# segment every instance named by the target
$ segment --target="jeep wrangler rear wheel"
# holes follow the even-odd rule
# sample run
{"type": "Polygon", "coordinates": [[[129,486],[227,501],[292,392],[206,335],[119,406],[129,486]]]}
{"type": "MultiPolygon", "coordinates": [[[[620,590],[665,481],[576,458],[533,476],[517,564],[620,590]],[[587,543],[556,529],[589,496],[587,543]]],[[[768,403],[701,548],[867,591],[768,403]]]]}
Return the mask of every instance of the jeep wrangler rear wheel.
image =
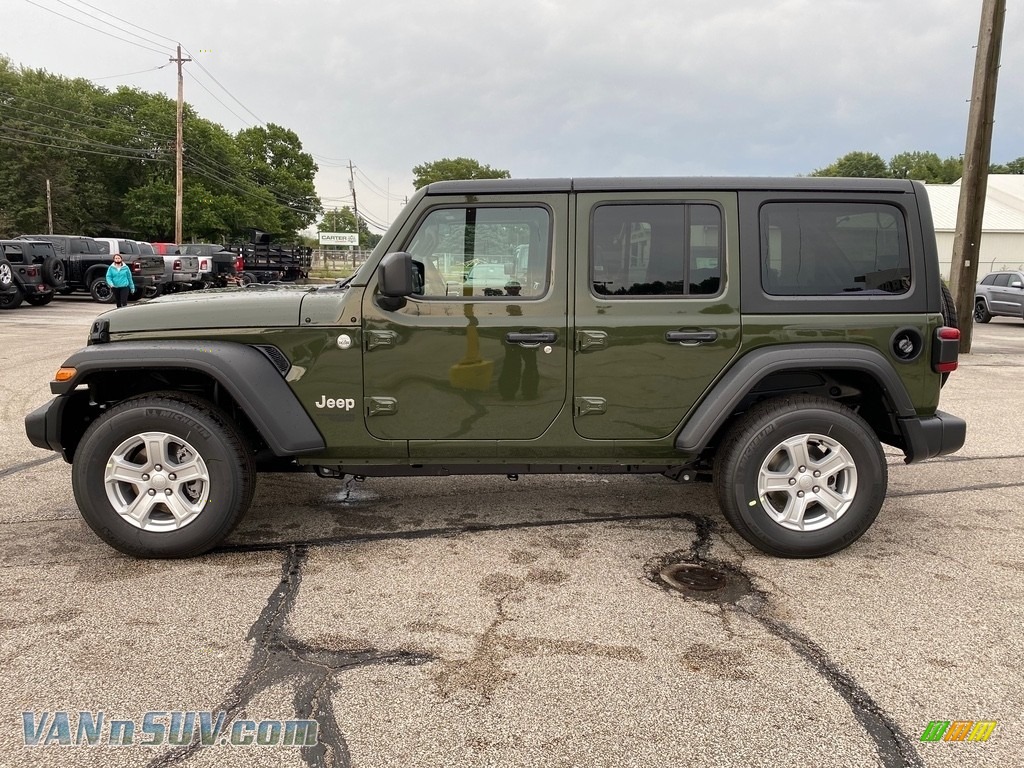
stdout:
{"type": "Polygon", "coordinates": [[[19,289],[15,288],[5,293],[0,293],[0,310],[5,310],[14,309],[21,305],[23,299],[23,295],[19,289]]]}
{"type": "Polygon", "coordinates": [[[885,496],[888,468],[879,442],[868,424],[849,408],[827,399],[809,396],[791,396],[766,401],[753,407],[732,427],[719,449],[714,472],[715,489],[726,518],[743,538],[762,551],[776,556],[805,558],[825,556],[849,546],[865,532],[877,516],[885,496]]]}
{"type": "Polygon", "coordinates": [[[119,551],[139,557],[189,557],[203,553],[220,543],[243,517],[252,499],[255,480],[255,466],[242,438],[221,411],[197,398],[175,393],[159,393],[129,399],[111,409],[89,426],[77,450],[72,469],[74,495],[84,518],[96,534],[119,551]]]}

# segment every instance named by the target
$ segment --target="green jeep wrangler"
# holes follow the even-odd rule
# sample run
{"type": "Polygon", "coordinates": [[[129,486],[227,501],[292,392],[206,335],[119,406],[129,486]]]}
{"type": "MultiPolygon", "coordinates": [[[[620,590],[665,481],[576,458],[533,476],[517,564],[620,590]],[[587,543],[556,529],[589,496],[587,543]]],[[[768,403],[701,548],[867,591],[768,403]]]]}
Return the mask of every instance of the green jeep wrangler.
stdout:
{"type": "Polygon", "coordinates": [[[766,553],[815,558],[855,542],[873,522],[887,493],[887,466],[881,443],[900,448],[909,464],[952,452],[964,443],[966,422],[937,409],[942,381],[957,365],[959,333],[950,300],[940,281],[932,221],[924,187],[908,181],[856,179],[719,179],[617,178],[440,182],[419,190],[366,263],[348,280],[324,287],[258,287],[168,298],[104,313],[92,324],[87,347],[68,358],[50,385],[55,398],[25,418],[29,439],[72,462],[74,494],[85,520],[110,546],[140,557],[185,557],[208,551],[225,538],[249,507],[258,471],[314,471],[325,477],[551,473],[663,473],[680,480],[711,479],[724,515],[743,538],[766,553]]]}

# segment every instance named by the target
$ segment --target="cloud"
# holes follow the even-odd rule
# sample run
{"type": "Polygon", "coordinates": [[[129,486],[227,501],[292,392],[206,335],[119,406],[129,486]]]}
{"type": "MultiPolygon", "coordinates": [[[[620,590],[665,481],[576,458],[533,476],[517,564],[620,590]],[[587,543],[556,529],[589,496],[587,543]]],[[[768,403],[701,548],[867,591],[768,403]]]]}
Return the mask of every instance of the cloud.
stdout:
{"type": "MultiPolygon", "coordinates": [[[[522,176],[807,174],[853,149],[888,155],[905,150],[932,150],[943,156],[962,153],[981,4],[959,0],[744,0],[655,0],[571,2],[555,0],[376,0],[372,2],[182,0],[141,4],[125,0],[106,0],[103,8],[124,19],[182,42],[231,94],[262,119],[293,128],[308,149],[323,157],[352,160],[379,189],[357,183],[361,205],[379,221],[397,213],[398,201],[381,194],[388,186],[394,199],[411,193],[412,165],[462,154],[522,176]]],[[[20,63],[70,75],[100,76],[159,59],[24,4],[5,18],[7,54],[20,63]],[[45,49],[34,43],[47,30],[45,49]]],[[[993,160],[1024,156],[1024,108],[1017,88],[1024,66],[1024,23],[1012,12],[1006,19],[993,160]]],[[[186,96],[205,115],[236,131],[243,123],[193,83],[186,96]]],[[[336,199],[348,195],[348,169],[321,159],[320,192],[336,199]]],[[[168,70],[124,82],[173,94],[173,75],[168,70]]],[[[185,67],[242,118],[255,120],[193,64],[185,67]]],[[[53,0],[39,2],[69,12],[53,0]]]]}

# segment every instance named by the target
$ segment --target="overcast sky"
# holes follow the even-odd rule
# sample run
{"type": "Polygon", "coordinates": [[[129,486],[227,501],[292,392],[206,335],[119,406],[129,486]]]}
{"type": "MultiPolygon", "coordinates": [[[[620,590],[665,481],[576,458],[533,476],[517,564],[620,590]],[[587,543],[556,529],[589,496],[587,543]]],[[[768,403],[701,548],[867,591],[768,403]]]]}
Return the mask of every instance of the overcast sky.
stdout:
{"type": "MultiPolygon", "coordinates": [[[[355,164],[358,205],[374,222],[388,223],[411,193],[414,164],[463,155],[523,177],[651,175],[803,175],[854,149],[875,152],[886,159],[904,150],[934,151],[943,157],[963,154],[982,0],[351,0],[2,0],[0,51],[16,64],[94,81],[110,89],[123,85],[175,95],[175,66],[161,68],[177,41],[203,65],[185,64],[185,98],[204,116],[232,131],[268,121],[293,129],[321,166],[316,184],[327,208],[350,204],[348,160],[355,164]]],[[[1008,3],[991,159],[1001,163],[1024,155],[1024,22],[1019,4],[1008,3]]]]}

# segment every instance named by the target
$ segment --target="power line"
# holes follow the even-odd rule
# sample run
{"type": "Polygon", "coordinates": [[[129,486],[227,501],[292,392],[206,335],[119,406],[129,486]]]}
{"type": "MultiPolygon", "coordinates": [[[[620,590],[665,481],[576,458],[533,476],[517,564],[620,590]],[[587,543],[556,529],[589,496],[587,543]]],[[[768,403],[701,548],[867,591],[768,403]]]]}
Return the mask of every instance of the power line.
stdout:
{"type": "Polygon", "coordinates": [[[112,79],[124,77],[160,70],[168,66],[169,66],[169,63],[148,69],[108,76],[89,78],[93,81],[112,79]]]}
{"type": "Polygon", "coordinates": [[[136,155],[120,155],[78,147],[64,146],[18,138],[11,136],[0,135],[0,141],[14,142],[34,145],[63,150],[78,153],[83,153],[106,156],[121,159],[130,159],[154,162],[167,162],[163,159],[158,157],[144,157],[136,155]]]}
{"type": "MultiPolygon", "coordinates": [[[[189,73],[190,79],[198,85],[227,110],[244,124],[250,128],[252,124],[240,116],[229,107],[193,75],[189,73]]],[[[199,63],[193,59],[194,63],[199,63]]]]}
{"type": "Polygon", "coordinates": [[[162,55],[166,54],[167,50],[159,50],[119,36],[98,28],[92,26],[40,4],[31,0],[24,1],[43,10],[61,17],[92,30],[134,46],[142,48],[162,55]]]}
{"type": "MultiPolygon", "coordinates": [[[[110,22],[102,22],[120,32],[138,37],[145,42],[157,46],[163,45],[156,41],[147,38],[129,29],[125,29],[117,25],[110,22]]],[[[73,12],[80,13],[90,19],[92,19],[91,15],[73,6],[65,0],[55,0],[60,4],[72,10],[73,12]]],[[[98,18],[97,21],[103,21],[98,18]]],[[[100,9],[96,9],[103,13],[100,9]]]]}
{"type": "MultiPolygon", "coordinates": [[[[49,133],[43,133],[10,127],[5,125],[0,125],[0,130],[6,131],[19,134],[79,143],[89,146],[95,146],[139,155],[143,153],[149,153],[153,151],[152,149],[139,149],[109,144],[90,139],[81,135],[63,136],[59,136],[49,133]]],[[[47,127],[34,123],[29,123],[38,127],[47,127]]]]}
{"type": "Polygon", "coordinates": [[[110,17],[136,28],[141,29],[149,34],[167,41],[173,44],[177,44],[177,41],[141,26],[128,21],[88,3],[83,0],[77,0],[79,3],[110,17]]]}
{"type": "Polygon", "coordinates": [[[187,49],[183,48],[206,75],[210,77],[220,88],[248,113],[254,117],[259,124],[265,124],[265,121],[253,112],[247,107],[213,76],[197,58],[187,49]]]}

